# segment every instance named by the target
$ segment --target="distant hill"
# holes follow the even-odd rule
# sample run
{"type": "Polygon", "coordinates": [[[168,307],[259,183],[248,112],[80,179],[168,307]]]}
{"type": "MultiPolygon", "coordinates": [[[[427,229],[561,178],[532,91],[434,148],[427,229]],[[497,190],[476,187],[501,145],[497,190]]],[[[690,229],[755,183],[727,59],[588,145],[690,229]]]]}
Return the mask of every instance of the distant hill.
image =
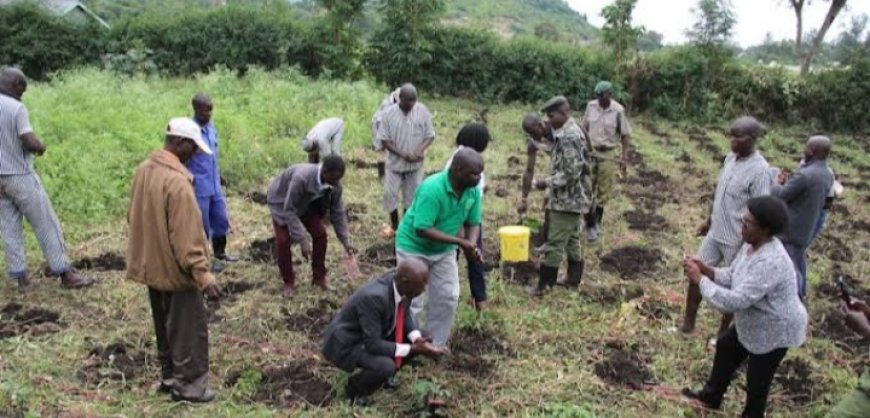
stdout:
{"type": "Polygon", "coordinates": [[[588,22],[585,16],[570,8],[564,0],[447,0],[447,9],[443,20],[444,24],[474,27],[485,27],[493,30],[504,37],[512,37],[518,35],[532,35],[550,39],[584,43],[597,39],[599,30],[588,22]]]}
{"type": "MultiPolygon", "coordinates": [[[[442,22],[446,25],[451,25],[491,29],[501,36],[507,38],[519,35],[536,36],[549,39],[575,43],[586,43],[598,38],[599,29],[591,25],[585,16],[571,9],[564,0],[446,0],[446,9],[442,22]]],[[[83,2],[103,18],[111,21],[126,15],[137,15],[147,10],[172,13],[188,8],[210,7],[217,2],[210,0],[83,0],[83,2]]],[[[368,10],[358,24],[365,32],[379,19],[374,9],[377,0],[370,0],[368,10]]],[[[314,0],[286,0],[305,13],[318,12],[314,0]]],[[[222,3],[240,4],[238,3],[261,4],[277,0],[230,0],[222,3]]]]}

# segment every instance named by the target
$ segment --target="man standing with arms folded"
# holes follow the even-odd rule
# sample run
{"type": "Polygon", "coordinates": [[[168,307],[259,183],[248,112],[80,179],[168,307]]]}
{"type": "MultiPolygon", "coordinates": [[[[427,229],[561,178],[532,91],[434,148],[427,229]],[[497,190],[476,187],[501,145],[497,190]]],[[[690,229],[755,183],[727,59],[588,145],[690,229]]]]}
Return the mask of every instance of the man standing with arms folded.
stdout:
{"type": "Polygon", "coordinates": [[[612,92],[612,84],[607,81],[601,81],[595,87],[596,99],[588,103],[581,124],[587,132],[595,153],[593,174],[595,205],[585,217],[587,241],[594,242],[598,240],[602,223],[604,208],[614,193],[617,162],[621,173],[626,175],[629,158],[629,141],[631,133],[631,129],[623,106],[611,98],[612,92]],[[621,145],[621,157],[617,157],[617,148],[621,145]]]}
{"type": "MultiPolygon", "coordinates": [[[[769,195],[772,182],[767,161],[756,149],[757,140],[764,135],[764,129],[754,117],[745,116],[739,118],[732,123],[728,135],[731,151],[726,157],[718,178],[714,199],[709,217],[698,229],[698,235],[704,237],[697,255],[700,260],[713,267],[728,267],[736,256],[742,244],[741,227],[742,218],[746,211],[747,202],[752,198],[769,195]]],[[[687,334],[694,332],[697,312],[702,298],[699,286],[690,282],[687,290],[685,314],[681,331],[687,334]]],[[[724,334],[731,322],[732,314],[723,314],[717,337],[724,334]]],[[[716,337],[710,343],[715,344],[716,337]]]]}
{"type": "Polygon", "coordinates": [[[376,139],[376,148],[381,147],[387,151],[384,182],[385,191],[384,208],[390,214],[391,226],[395,232],[398,227],[399,222],[398,199],[401,190],[404,209],[408,210],[418,187],[424,176],[423,164],[426,151],[436,137],[428,109],[422,104],[417,102],[417,90],[412,84],[405,84],[400,88],[399,102],[389,106],[380,112],[380,122],[376,139]]]}
{"type": "Polygon", "coordinates": [[[147,286],[151,305],[161,369],[161,391],[168,392],[175,401],[210,402],[216,395],[207,387],[209,365],[207,315],[203,302],[203,293],[210,299],[220,299],[221,290],[210,270],[208,242],[204,233],[193,185],[194,177],[183,164],[199,151],[208,155],[212,152],[202,139],[200,127],[189,118],[173,118],[167,128],[164,148],[155,152],[138,167],[134,177],[128,215],[127,279],[147,286]]]}
{"type": "Polygon", "coordinates": [[[59,222],[39,177],[33,169],[33,157],[43,155],[47,149],[36,136],[30,123],[27,108],[20,101],[27,88],[27,78],[18,68],[6,67],[0,73],[0,233],[5,245],[8,274],[11,279],[16,280],[21,291],[28,291],[31,287],[27,274],[22,218],[27,218],[33,229],[52,274],[60,277],[64,288],[79,288],[92,285],[94,281],[72,271],[59,222]]]}
{"type": "Polygon", "coordinates": [[[439,347],[446,347],[454,320],[460,292],[456,248],[460,247],[471,262],[481,262],[481,253],[476,244],[479,236],[482,214],[480,193],[476,188],[484,168],[483,161],[479,153],[470,148],[462,148],[455,153],[449,169],[433,174],[422,183],[414,200],[398,229],[396,238],[397,262],[401,265],[405,260],[418,259],[428,266],[430,278],[426,293],[412,300],[411,311],[415,318],[415,323],[420,324],[420,313],[427,304],[426,330],[432,335],[434,344],[439,347]]]}

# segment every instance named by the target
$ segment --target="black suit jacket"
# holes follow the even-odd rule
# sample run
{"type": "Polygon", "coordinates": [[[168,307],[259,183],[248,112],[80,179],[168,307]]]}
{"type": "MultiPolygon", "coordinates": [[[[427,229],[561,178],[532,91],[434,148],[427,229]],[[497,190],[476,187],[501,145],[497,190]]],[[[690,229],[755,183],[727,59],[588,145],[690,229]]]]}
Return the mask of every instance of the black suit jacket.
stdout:
{"type": "MultiPolygon", "coordinates": [[[[395,314],[395,299],[393,285],[396,271],[392,270],[366,284],[355,292],[345,303],[325,331],[322,349],[324,356],[331,362],[344,370],[351,371],[357,367],[354,351],[361,348],[371,355],[378,356],[395,357],[396,348],[394,340],[395,314]]],[[[410,300],[405,299],[402,304],[404,311],[404,341],[409,343],[408,334],[417,328],[410,313],[410,300]]]]}

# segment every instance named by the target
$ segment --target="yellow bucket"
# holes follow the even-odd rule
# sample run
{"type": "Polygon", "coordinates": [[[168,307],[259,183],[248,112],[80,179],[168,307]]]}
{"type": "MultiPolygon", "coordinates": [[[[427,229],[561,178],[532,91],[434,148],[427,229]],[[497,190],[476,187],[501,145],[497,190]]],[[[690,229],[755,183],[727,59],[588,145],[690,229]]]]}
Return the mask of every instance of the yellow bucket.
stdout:
{"type": "Polygon", "coordinates": [[[529,250],[530,228],[522,226],[506,226],[499,229],[501,260],[508,262],[523,262],[529,260],[529,250]]]}

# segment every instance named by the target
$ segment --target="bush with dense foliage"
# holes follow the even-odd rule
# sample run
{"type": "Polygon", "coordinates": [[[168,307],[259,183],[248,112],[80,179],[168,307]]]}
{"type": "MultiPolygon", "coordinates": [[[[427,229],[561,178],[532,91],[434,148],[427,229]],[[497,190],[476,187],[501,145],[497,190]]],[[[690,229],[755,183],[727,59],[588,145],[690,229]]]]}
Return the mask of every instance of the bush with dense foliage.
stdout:
{"type": "MultiPolygon", "coordinates": [[[[564,94],[580,109],[598,80],[609,79],[615,82],[617,98],[633,112],[648,112],[670,119],[718,120],[740,114],[754,114],[769,120],[807,120],[825,129],[863,129],[870,126],[870,60],[860,55],[846,67],[816,72],[802,78],[784,68],[767,68],[750,65],[733,57],[729,51],[689,46],[674,47],[640,55],[624,64],[617,64],[610,53],[527,36],[505,41],[490,31],[432,25],[429,19],[389,19],[365,42],[356,35],[335,43],[335,33],[324,17],[303,18],[289,5],[276,3],[261,7],[231,6],[208,10],[192,8],[184,12],[169,14],[143,13],[118,22],[111,31],[69,23],[29,6],[0,7],[0,61],[20,65],[31,78],[44,79],[55,70],[84,65],[101,65],[122,74],[150,73],[189,76],[224,67],[242,75],[252,66],[270,70],[297,65],[305,75],[342,79],[357,79],[366,75],[392,87],[409,80],[428,93],[474,98],[484,102],[520,102],[537,104],[555,94],[564,94]]],[[[401,0],[385,13],[396,13],[404,5],[416,11],[416,0],[401,0]]]]}
{"type": "Polygon", "coordinates": [[[37,79],[45,78],[51,72],[65,68],[98,62],[102,53],[105,40],[105,29],[95,24],[89,25],[75,24],[44,12],[40,7],[30,4],[16,4],[11,6],[0,7],[0,63],[18,66],[31,77],[37,79]]]}

